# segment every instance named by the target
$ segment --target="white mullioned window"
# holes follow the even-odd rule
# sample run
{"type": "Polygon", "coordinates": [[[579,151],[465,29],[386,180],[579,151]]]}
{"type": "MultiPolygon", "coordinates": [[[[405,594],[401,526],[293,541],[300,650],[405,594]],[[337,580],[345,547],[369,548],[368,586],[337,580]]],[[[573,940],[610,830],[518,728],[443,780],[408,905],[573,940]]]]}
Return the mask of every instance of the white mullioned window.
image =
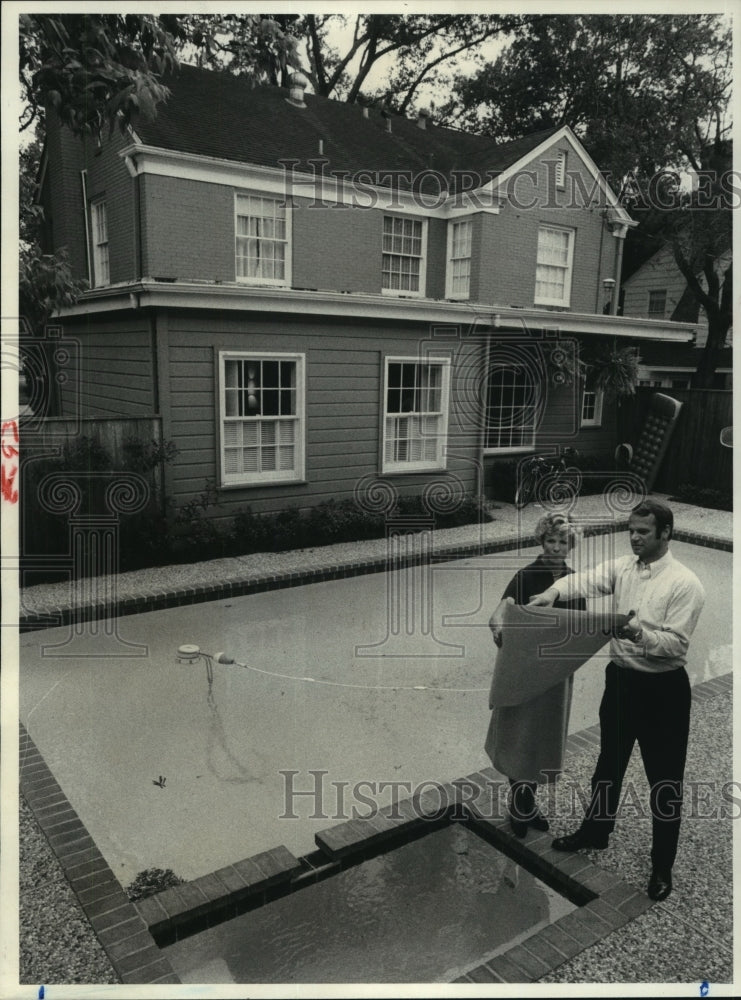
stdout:
{"type": "Polygon", "coordinates": [[[504,453],[533,450],[535,442],[535,431],[540,387],[535,383],[533,374],[526,365],[509,364],[492,366],[487,381],[485,450],[504,453]]]}
{"type": "Polygon", "coordinates": [[[237,281],[283,285],[290,284],[290,211],[281,199],[257,195],[237,194],[235,198],[235,268],[237,281]]]}
{"type": "Polygon", "coordinates": [[[469,299],[470,291],[471,258],[472,236],[472,221],[468,219],[457,221],[448,222],[448,262],[447,285],[447,298],[469,299]]]}
{"type": "Polygon", "coordinates": [[[445,468],[449,399],[450,361],[446,359],[431,359],[421,360],[413,358],[389,357],[385,359],[382,472],[402,472],[445,468]]]}
{"type": "Polygon", "coordinates": [[[604,394],[602,390],[588,387],[588,384],[583,391],[582,397],[581,420],[581,426],[601,426],[603,402],[604,394]]]}
{"type": "Polygon", "coordinates": [[[93,282],[96,287],[110,284],[109,249],[107,226],[107,206],[105,201],[96,201],[91,204],[92,245],[93,259],[93,282]]]}
{"type": "Polygon", "coordinates": [[[220,352],[221,485],[232,485],[301,480],[304,476],[304,355],[242,352],[220,352]]]}
{"type": "Polygon", "coordinates": [[[543,225],[539,227],[535,290],[535,304],[566,306],[570,305],[574,242],[574,230],[558,227],[543,225]]]}
{"type": "Polygon", "coordinates": [[[414,218],[388,215],[384,215],[383,222],[382,255],[382,291],[391,294],[423,296],[425,289],[425,259],[426,221],[414,218]]]}

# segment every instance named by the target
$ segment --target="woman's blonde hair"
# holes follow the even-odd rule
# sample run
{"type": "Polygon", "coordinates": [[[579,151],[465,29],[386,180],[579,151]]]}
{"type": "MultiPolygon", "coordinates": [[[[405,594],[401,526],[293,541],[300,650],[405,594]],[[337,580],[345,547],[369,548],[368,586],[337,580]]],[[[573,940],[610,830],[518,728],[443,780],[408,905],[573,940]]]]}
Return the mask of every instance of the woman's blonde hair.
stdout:
{"type": "Polygon", "coordinates": [[[576,534],[576,527],[570,515],[557,513],[550,513],[541,517],[538,521],[535,528],[534,535],[537,541],[542,544],[546,536],[552,534],[567,534],[569,542],[569,548],[573,546],[576,534]]]}

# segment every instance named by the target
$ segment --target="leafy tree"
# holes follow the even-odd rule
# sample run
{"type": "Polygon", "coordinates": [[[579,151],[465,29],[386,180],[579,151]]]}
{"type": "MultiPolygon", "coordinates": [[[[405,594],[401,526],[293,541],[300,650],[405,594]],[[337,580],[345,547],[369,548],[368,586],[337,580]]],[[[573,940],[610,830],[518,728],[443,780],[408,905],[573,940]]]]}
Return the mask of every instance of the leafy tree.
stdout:
{"type": "Polygon", "coordinates": [[[707,314],[710,334],[692,385],[709,386],[731,321],[730,204],[727,167],[717,153],[727,145],[730,128],[731,47],[729,22],[718,15],[594,15],[540,16],[524,19],[511,43],[494,62],[487,63],[468,79],[459,78],[454,94],[442,111],[446,121],[511,140],[543,127],[571,126],[641,223],[637,235],[630,234],[626,251],[626,275],[665,243],[669,243],[691,297],[707,314]],[[702,194],[692,195],[682,191],[676,170],[700,171],[702,194]]]}
{"type": "Polygon", "coordinates": [[[497,58],[466,79],[458,78],[456,91],[443,110],[448,121],[502,138],[514,139],[541,128],[567,124],[580,136],[604,172],[618,179],[629,173],[647,179],[662,167],[699,166],[701,149],[720,131],[721,136],[731,127],[725,118],[731,87],[730,27],[718,15],[557,15],[529,17],[521,23],[511,44],[497,58]]]}
{"type": "MultiPolygon", "coordinates": [[[[87,286],[87,282],[73,278],[66,252],[62,250],[54,254],[43,254],[42,249],[44,220],[42,207],[35,201],[38,188],[37,179],[41,154],[41,144],[38,129],[30,142],[20,150],[19,167],[19,235],[20,243],[18,285],[18,305],[27,336],[40,338],[56,310],[74,303],[87,286]]],[[[45,400],[44,413],[54,415],[57,410],[54,352],[50,345],[43,341],[34,349],[26,339],[21,341],[21,361],[26,371],[27,380],[42,376],[42,371],[50,374],[47,384],[39,386],[27,385],[32,398],[45,400]],[[25,364],[27,350],[43,352],[45,359],[44,365],[25,364]]]]}
{"type": "Polygon", "coordinates": [[[254,84],[265,84],[287,86],[290,72],[301,67],[299,50],[300,36],[299,15],[208,14],[182,15],[179,20],[180,33],[175,47],[183,62],[191,62],[215,70],[225,70],[247,78],[254,84]]]}
{"type": "Polygon", "coordinates": [[[21,130],[28,128],[42,115],[47,104],[53,106],[63,122],[76,134],[100,135],[106,124],[112,127],[118,118],[123,128],[135,112],[142,111],[154,112],[155,104],[169,93],[156,76],[176,67],[175,39],[183,35],[179,19],[173,16],[98,14],[23,14],[19,16],[20,61],[19,70],[23,110],[20,123],[21,130]]]}
{"type": "Polygon", "coordinates": [[[307,40],[311,78],[316,92],[324,96],[340,97],[348,102],[354,102],[361,94],[373,67],[382,59],[392,56],[387,82],[380,92],[366,96],[383,96],[400,113],[405,113],[412,105],[421,85],[441,85],[443,67],[463,54],[476,59],[485,42],[514,29],[524,20],[517,16],[439,15],[358,15],[355,19],[352,40],[343,54],[330,43],[329,32],[332,26],[347,19],[337,15],[310,15],[305,16],[302,28],[307,40]]]}

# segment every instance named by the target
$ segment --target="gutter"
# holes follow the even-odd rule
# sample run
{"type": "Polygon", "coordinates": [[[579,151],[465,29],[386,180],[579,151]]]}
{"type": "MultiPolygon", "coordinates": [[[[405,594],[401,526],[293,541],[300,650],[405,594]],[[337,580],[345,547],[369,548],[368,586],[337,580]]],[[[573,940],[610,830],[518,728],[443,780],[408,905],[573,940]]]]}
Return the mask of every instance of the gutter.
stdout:
{"type": "Polygon", "coordinates": [[[456,323],[528,332],[541,329],[568,334],[587,334],[684,343],[693,340],[695,324],[594,314],[586,314],[487,304],[415,298],[401,298],[369,293],[348,293],[199,282],[158,282],[146,277],[140,281],[96,288],[84,294],[74,305],[60,310],[57,317],[62,318],[129,309],[129,294],[138,293],[140,307],[217,309],[245,313],[280,312],[286,314],[326,316],[359,320],[373,319],[423,323],[456,323]]]}

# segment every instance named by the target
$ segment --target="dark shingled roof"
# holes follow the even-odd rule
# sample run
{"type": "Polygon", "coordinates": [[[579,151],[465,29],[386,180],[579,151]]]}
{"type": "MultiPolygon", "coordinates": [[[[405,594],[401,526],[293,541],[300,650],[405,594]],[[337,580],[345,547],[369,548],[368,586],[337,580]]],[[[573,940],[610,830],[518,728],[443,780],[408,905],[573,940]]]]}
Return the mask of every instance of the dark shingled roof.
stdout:
{"type": "Polygon", "coordinates": [[[559,129],[537,132],[512,142],[497,144],[490,138],[432,125],[422,130],[415,121],[391,114],[391,132],[387,132],[387,121],[376,108],[370,108],[365,119],[360,105],[344,103],[306,93],[304,109],[287,103],[288,90],[275,87],[252,88],[247,80],[182,64],[176,75],[162,79],[172,93],[168,100],[159,105],[153,121],[141,116],[132,123],[143,143],[156,147],[240,162],[275,167],[281,159],[299,159],[296,170],[307,169],[306,161],[319,158],[319,139],[323,140],[323,157],[329,161],[324,171],[348,171],[351,176],[359,171],[439,171],[449,179],[452,171],[476,171],[483,182],[514,164],[559,129]]]}

